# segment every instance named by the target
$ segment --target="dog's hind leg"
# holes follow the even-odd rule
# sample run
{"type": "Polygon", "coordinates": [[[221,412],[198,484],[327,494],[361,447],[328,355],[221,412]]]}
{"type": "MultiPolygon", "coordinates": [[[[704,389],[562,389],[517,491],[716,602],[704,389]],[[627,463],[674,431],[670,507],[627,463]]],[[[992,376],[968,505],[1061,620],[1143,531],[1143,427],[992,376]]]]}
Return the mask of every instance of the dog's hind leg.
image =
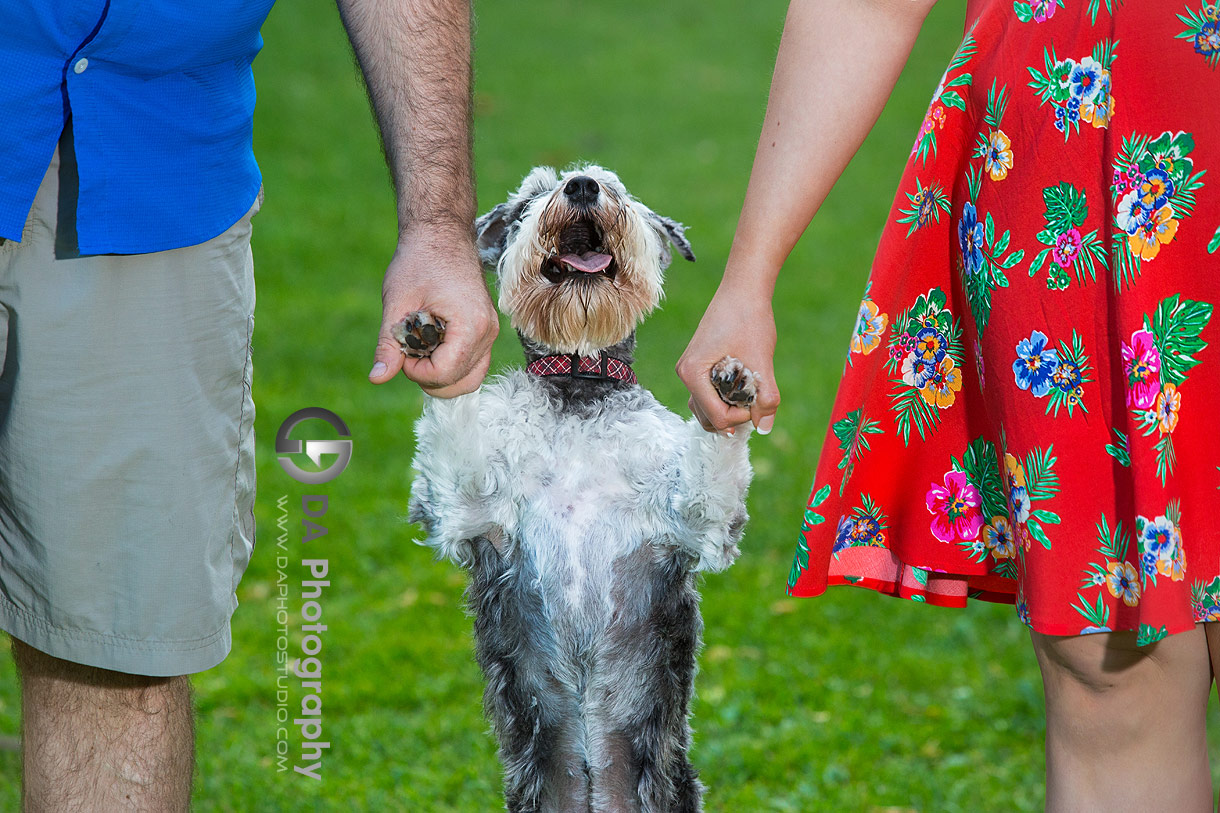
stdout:
{"type": "MultiPolygon", "coordinates": [[[[589,813],[589,779],[583,757],[570,730],[569,721],[546,722],[545,702],[540,702],[527,709],[519,709],[510,720],[501,720],[495,724],[500,737],[500,757],[505,769],[505,797],[508,813],[589,813]]],[[[497,709],[489,708],[489,716],[502,716],[504,703],[497,709]]]]}
{"type": "Polygon", "coordinates": [[[631,737],[621,732],[603,733],[597,737],[596,754],[596,767],[591,768],[594,789],[592,809],[594,813],[641,813],[641,804],[639,794],[640,771],[631,737]]]}
{"type": "Polygon", "coordinates": [[[576,708],[571,699],[539,686],[533,676],[527,676],[520,665],[498,657],[482,658],[487,684],[485,708],[498,735],[501,760],[505,770],[505,796],[509,813],[589,813],[589,777],[576,723],[576,708]]]}
{"type": "Polygon", "coordinates": [[[597,723],[601,733],[594,741],[594,809],[600,813],[699,813],[703,789],[687,756],[691,736],[687,720],[702,626],[689,555],[674,552],[658,564],[652,548],[642,548],[638,556],[626,557],[617,563],[614,596],[623,624],[611,631],[599,661],[597,723]]]}
{"type": "Polygon", "coordinates": [[[578,709],[575,696],[555,677],[556,647],[553,635],[545,623],[541,597],[533,587],[536,573],[524,559],[504,557],[491,543],[483,540],[475,546],[467,601],[475,616],[476,654],[486,680],[484,708],[497,736],[504,775],[506,804],[509,813],[587,813],[589,782],[577,727],[578,709]]]}
{"type": "MultiPolygon", "coordinates": [[[[690,743],[690,731],[687,721],[687,703],[685,696],[677,706],[670,706],[666,700],[659,699],[644,723],[635,733],[633,745],[639,773],[638,789],[641,813],[700,813],[703,787],[698,780],[696,770],[689,761],[687,753],[690,743]]],[[[674,683],[671,676],[665,676],[659,683],[674,683]]]]}

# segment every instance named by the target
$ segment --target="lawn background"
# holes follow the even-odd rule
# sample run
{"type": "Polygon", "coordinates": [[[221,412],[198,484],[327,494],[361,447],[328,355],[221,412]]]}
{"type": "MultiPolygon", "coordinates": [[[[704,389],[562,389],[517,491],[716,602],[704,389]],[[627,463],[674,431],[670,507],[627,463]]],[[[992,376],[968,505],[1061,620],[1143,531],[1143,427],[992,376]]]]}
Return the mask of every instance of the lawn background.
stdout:
{"type": "MultiPolygon", "coordinates": [[[[336,13],[324,0],[282,0],[263,29],[267,47],[254,66],[260,91],[255,139],[267,195],[254,234],[259,300],[254,350],[260,483],[258,549],[240,589],[232,654],[221,666],[195,678],[198,712],[197,811],[353,810],[480,811],[500,809],[498,767],[480,710],[481,681],[473,661],[469,621],[460,610],[463,575],[412,543],[419,530],[404,523],[413,423],[423,397],[404,380],[375,389],[365,380],[380,316],[379,283],[396,236],[392,200],[366,105],[336,13]],[[331,586],[323,597],[323,739],[331,741],[319,783],[275,768],[276,502],[289,497],[290,625],[297,628],[302,555],[329,558],[331,586]],[[334,410],[350,423],[356,451],[345,475],[319,490],[329,495],[328,535],[302,548],[299,499],[306,492],[277,467],[271,439],[287,414],[314,404],[334,410]]],[[[807,602],[783,594],[802,509],[873,250],[926,103],[961,34],[963,2],[944,2],[934,11],[882,119],[788,262],[775,299],[780,340],[775,367],[785,399],[773,435],[751,441],[756,473],[741,561],[703,585],[706,645],[697,686],[694,759],[709,786],[706,809],[717,812],[855,810],[1036,811],[1042,806],[1042,705],[1039,679],[1026,634],[1009,607],[978,604],[963,612],[920,606],[846,588],[807,602]]],[[[785,6],[777,0],[580,3],[566,0],[478,3],[476,133],[480,212],[502,200],[531,166],[593,160],[617,171],[638,198],[687,224],[699,261],[671,268],[665,305],[640,330],[639,377],[670,407],[684,413],[686,397],[672,370],[723,269],[751,161],[785,6]]],[[[10,661],[0,657],[0,736],[18,731],[18,692],[10,661]]],[[[18,808],[18,754],[0,750],[0,811],[18,808]]],[[[505,325],[492,367],[515,363],[520,351],[505,325]]]]}

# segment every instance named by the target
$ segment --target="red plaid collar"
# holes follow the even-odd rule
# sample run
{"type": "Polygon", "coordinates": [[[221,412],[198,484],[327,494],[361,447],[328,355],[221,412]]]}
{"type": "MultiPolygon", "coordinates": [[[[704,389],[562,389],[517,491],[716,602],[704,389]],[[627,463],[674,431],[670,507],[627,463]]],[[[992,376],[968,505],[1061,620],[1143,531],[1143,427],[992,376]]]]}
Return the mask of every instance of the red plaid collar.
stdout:
{"type": "Polygon", "coordinates": [[[568,375],[579,378],[620,380],[635,385],[637,380],[630,366],[622,360],[608,356],[604,352],[596,356],[579,356],[575,354],[544,356],[528,364],[527,371],[533,374],[542,376],[557,375],[568,375]]]}

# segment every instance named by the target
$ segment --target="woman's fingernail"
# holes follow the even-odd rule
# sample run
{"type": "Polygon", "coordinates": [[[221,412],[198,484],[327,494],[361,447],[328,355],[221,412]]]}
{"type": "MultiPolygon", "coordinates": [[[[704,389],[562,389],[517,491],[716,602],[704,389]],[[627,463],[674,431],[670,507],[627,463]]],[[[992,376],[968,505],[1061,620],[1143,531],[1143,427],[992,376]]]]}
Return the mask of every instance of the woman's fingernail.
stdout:
{"type": "Polygon", "coordinates": [[[387,369],[387,365],[384,363],[379,361],[374,364],[369,375],[370,378],[374,378],[383,376],[387,369]]]}
{"type": "Polygon", "coordinates": [[[757,428],[759,434],[764,435],[770,434],[773,428],[774,422],[774,415],[768,415],[761,419],[757,428]]]}

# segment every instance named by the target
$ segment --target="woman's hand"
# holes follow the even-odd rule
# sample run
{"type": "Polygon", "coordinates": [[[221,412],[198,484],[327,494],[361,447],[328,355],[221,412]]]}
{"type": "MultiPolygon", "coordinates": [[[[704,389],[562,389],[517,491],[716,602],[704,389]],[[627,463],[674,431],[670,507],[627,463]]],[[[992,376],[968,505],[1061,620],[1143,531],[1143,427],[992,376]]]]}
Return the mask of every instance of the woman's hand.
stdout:
{"type": "Polygon", "coordinates": [[[734,426],[751,421],[763,435],[771,431],[780,396],[774,377],[773,360],[777,337],[770,301],[764,296],[739,292],[722,285],[709,305],[692,339],[677,365],[677,373],[692,394],[689,404],[692,412],[707,431],[731,432],[734,426]],[[757,395],[750,410],[729,406],[720,398],[711,383],[709,373],[712,366],[727,355],[738,359],[756,375],[757,395]]]}
{"type": "Polygon", "coordinates": [[[750,419],[763,435],[770,431],[780,399],[772,365],[777,336],[770,302],[777,276],[790,251],[879,116],[934,0],[796,0],[790,4],[774,71],[767,110],[743,206],[722,282],[676,370],[692,394],[690,407],[705,429],[723,432],[750,419]],[[709,368],[727,354],[736,357],[759,377],[757,398],[751,409],[731,408],[720,400],[709,381],[709,368]]]}

